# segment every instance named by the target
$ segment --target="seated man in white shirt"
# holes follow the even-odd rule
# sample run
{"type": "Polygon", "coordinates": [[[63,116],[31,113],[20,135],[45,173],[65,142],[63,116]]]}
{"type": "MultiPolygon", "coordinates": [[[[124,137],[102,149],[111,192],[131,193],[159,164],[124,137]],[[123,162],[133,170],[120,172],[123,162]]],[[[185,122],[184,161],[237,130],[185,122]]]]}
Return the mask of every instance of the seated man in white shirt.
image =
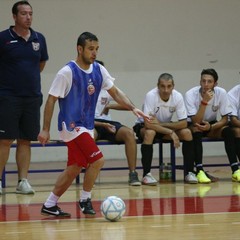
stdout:
{"type": "Polygon", "coordinates": [[[235,86],[228,92],[228,96],[232,107],[232,112],[230,115],[230,125],[232,128],[234,132],[235,136],[236,153],[238,157],[238,160],[240,160],[240,84],[239,84],[235,86]]]}
{"type": "Polygon", "coordinates": [[[147,93],[144,102],[143,112],[151,116],[150,122],[144,121],[142,118],[138,119],[134,129],[138,138],[143,141],[141,148],[142,157],[143,175],[142,184],[147,185],[157,185],[157,180],[151,175],[151,169],[153,154],[153,143],[155,139],[166,139],[173,140],[174,145],[176,148],[180,147],[180,143],[179,139],[183,141],[182,148],[184,164],[184,170],[185,182],[190,183],[196,183],[198,182],[193,170],[194,166],[193,151],[193,144],[191,131],[187,127],[187,114],[182,94],[174,89],[174,83],[173,76],[167,72],[160,75],[160,76],[156,87],[147,93]],[[173,116],[175,112],[178,121],[173,121],[173,116]]]}
{"type": "Polygon", "coordinates": [[[231,105],[228,98],[227,93],[224,88],[217,87],[218,75],[214,69],[204,69],[201,73],[200,85],[193,88],[186,92],[185,97],[185,102],[189,119],[189,127],[191,130],[193,135],[195,156],[195,162],[196,164],[198,183],[209,183],[213,181],[204,171],[202,162],[203,154],[202,137],[206,136],[209,137],[216,137],[224,139],[225,148],[232,171],[232,180],[240,183],[240,171],[238,167],[238,162],[236,153],[234,133],[228,125],[228,117],[232,110],[231,105]],[[218,113],[222,116],[219,120],[217,119],[218,113]]]}
{"type": "MultiPolygon", "coordinates": [[[[112,121],[111,116],[109,112],[110,109],[119,110],[129,110],[116,103],[111,103],[112,99],[113,100],[106,90],[102,89],[99,95],[95,112],[95,123],[94,136],[95,140],[108,140],[114,142],[125,142],[125,151],[128,163],[129,169],[129,185],[134,186],[140,186],[141,184],[138,178],[138,174],[135,169],[136,169],[137,155],[137,148],[135,136],[133,130],[127,127],[116,121],[112,121]]],[[[102,61],[97,61],[101,64],[104,65],[102,61]]]]}

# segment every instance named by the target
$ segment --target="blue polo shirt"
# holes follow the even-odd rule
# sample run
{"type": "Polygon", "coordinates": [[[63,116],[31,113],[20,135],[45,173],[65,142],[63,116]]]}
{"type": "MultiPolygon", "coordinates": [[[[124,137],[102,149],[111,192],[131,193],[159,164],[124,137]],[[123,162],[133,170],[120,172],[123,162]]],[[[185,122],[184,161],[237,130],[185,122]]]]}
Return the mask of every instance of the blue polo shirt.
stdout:
{"type": "Polygon", "coordinates": [[[44,36],[40,33],[30,29],[31,35],[28,41],[19,36],[12,30],[13,26],[8,29],[0,32],[0,96],[5,96],[30,97],[41,96],[40,62],[48,60],[48,55],[46,41],[44,36]]]}

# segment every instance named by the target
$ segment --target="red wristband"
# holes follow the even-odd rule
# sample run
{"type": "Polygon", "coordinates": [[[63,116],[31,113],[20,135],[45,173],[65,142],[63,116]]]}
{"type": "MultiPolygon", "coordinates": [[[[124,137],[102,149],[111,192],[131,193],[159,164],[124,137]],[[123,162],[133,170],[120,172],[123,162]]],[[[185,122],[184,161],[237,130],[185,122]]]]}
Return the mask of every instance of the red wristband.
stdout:
{"type": "Polygon", "coordinates": [[[207,102],[201,101],[201,104],[205,106],[209,105],[208,104],[207,102]]]}

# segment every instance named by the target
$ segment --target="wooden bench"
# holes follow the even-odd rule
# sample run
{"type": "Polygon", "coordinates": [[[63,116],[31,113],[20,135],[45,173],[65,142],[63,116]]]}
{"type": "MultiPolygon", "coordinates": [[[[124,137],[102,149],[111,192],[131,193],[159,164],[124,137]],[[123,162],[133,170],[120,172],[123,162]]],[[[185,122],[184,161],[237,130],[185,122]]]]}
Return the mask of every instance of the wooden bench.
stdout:
{"type": "MultiPolygon", "coordinates": [[[[176,180],[176,170],[183,170],[183,164],[176,164],[176,151],[174,147],[173,142],[169,140],[161,140],[154,143],[159,145],[159,164],[156,166],[152,166],[152,169],[159,169],[160,171],[160,168],[163,162],[163,145],[165,144],[169,144],[170,154],[170,161],[172,168],[172,181],[175,182],[176,180]]],[[[41,169],[31,170],[30,168],[29,173],[46,173],[61,172],[64,170],[62,169],[41,169]]],[[[45,145],[45,147],[66,147],[65,143],[61,141],[57,140],[52,140],[45,145]]],[[[6,174],[16,174],[18,170],[8,170],[4,169],[2,176],[2,187],[5,188],[6,186],[6,174]]],[[[117,145],[123,145],[124,143],[115,142],[103,141],[97,141],[97,145],[101,146],[106,145],[104,146],[117,145]]],[[[126,167],[104,167],[100,170],[102,171],[125,170],[129,169],[127,165],[126,167]]],[[[207,163],[204,163],[204,167],[214,167],[229,166],[229,163],[215,163],[211,164],[207,163]]],[[[222,142],[223,140],[224,139],[212,138],[203,138],[202,141],[205,142],[222,142]]],[[[30,147],[43,147],[41,146],[43,145],[38,142],[32,142],[30,147]]],[[[76,179],[76,183],[79,184],[79,175],[76,179]]],[[[10,147],[15,148],[16,148],[16,144],[15,143],[10,147]]],[[[142,166],[137,166],[136,169],[142,169],[142,166]]],[[[141,144],[142,143],[137,140],[136,139],[137,144],[141,144]]]]}

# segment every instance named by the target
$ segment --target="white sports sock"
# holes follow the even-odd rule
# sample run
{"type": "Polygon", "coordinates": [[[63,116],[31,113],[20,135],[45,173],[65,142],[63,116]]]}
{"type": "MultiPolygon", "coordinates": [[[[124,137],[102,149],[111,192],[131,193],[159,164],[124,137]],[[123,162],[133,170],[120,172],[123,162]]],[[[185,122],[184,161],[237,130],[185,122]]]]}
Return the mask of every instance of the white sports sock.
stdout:
{"type": "Polygon", "coordinates": [[[57,200],[58,202],[59,197],[55,195],[55,194],[51,192],[48,198],[45,203],[44,202],[45,207],[49,208],[54,206],[57,205],[57,200]]]}
{"type": "Polygon", "coordinates": [[[83,190],[81,192],[80,201],[84,201],[88,199],[89,197],[91,200],[91,192],[87,192],[83,190]]]}

